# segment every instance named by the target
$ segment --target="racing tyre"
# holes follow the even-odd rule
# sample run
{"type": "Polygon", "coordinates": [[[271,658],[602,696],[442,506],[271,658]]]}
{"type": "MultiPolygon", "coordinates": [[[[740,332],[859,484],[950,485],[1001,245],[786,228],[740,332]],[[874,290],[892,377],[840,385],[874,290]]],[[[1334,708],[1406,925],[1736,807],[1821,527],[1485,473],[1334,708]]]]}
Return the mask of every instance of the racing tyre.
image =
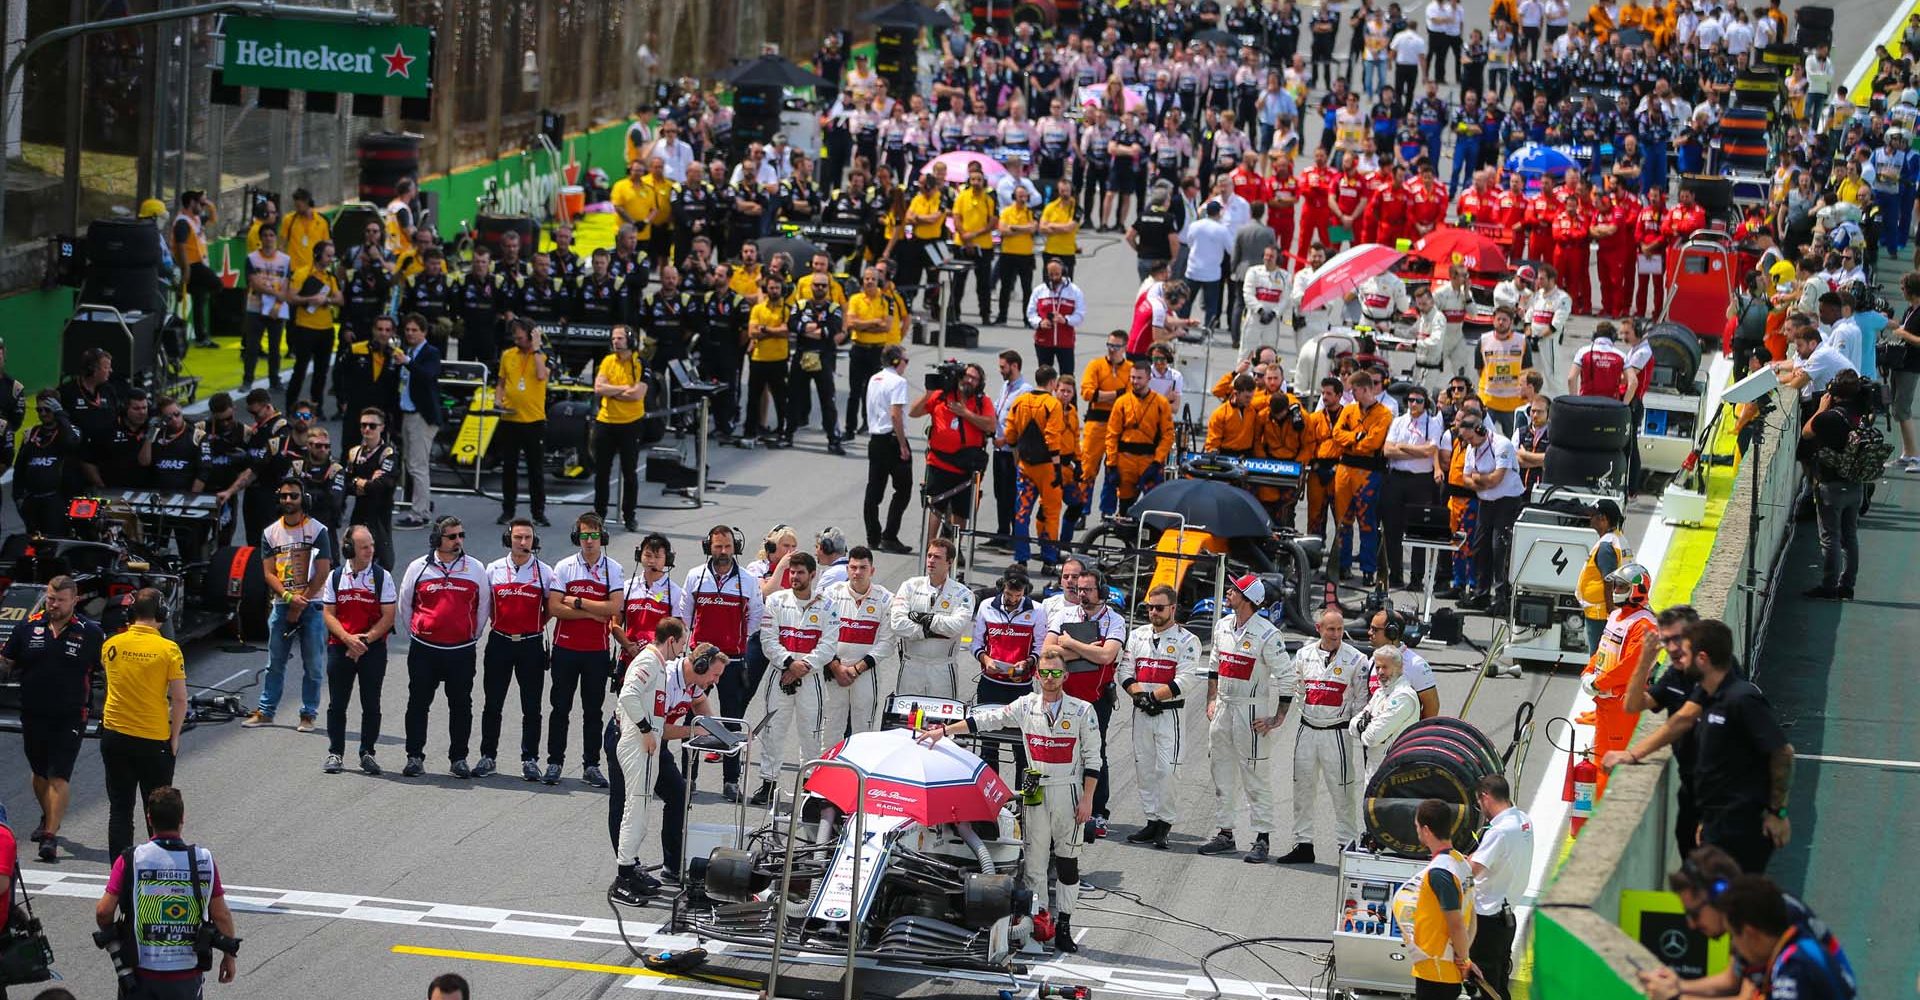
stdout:
{"type": "Polygon", "coordinates": [[[1478,824],[1472,789],[1481,777],[1501,772],[1500,762],[1485,734],[1457,718],[1434,718],[1409,728],[1389,748],[1366,788],[1363,817],[1369,836],[1385,850],[1409,856],[1424,855],[1414,828],[1414,814],[1422,800],[1435,797],[1453,806],[1455,820],[1451,835],[1457,849],[1470,850],[1478,824]]]}
{"type": "Polygon", "coordinates": [[[1702,365],[1702,349],[1699,336],[1681,324],[1668,322],[1655,325],[1647,332],[1646,341],[1654,356],[1653,366],[1655,370],[1666,369],[1671,373],[1666,385],[1677,387],[1691,386],[1702,365]]]}
{"type": "Polygon", "coordinates": [[[207,609],[231,608],[238,638],[242,641],[264,640],[270,600],[260,552],[252,546],[229,546],[213,552],[202,581],[200,599],[207,609]]]}
{"type": "Polygon", "coordinates": [[[1615,453],[1626,449],[1630,438],[1631,426],[1630,412],[1626,403],[1604,396],[1562,395],[1552,398],[1549,420],[1551,444],[1578,451],[1615,453]]]}
{"type": "Polygon", "coordinates": [[[1545,457],[1542,479],[1546,484],[1566,487],[1623,489],[1628,468],[1628,459],[1624,448],[1612,451],[1585,451],[1563,446],[1550,441],[1545,457]]]}

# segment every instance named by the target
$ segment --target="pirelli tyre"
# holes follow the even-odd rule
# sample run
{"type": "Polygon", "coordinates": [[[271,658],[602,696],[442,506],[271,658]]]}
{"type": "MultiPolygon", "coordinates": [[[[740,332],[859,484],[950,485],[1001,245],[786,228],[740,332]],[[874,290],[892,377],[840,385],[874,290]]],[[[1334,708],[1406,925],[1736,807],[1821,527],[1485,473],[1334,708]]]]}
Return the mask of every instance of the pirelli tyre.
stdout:
{"type": "Polygon", "coordinates": [[[1471,850],[1480,821],[1472,790],[1480,778],[1501,772],[1501,764],[1487,737],[1470,724],[1456,718],[1433,718],[1408,729],[1389,747],[1366,787],[1362,814],[1370,840],[1385,851],[1412,857],[1427,856],[1416,834],[1414,817],[1419,804],[1430,797],[1454,806],[1454,821],[1449,835],[1456,849],[1471,850]]]}
{"type": "Polygon", "coordinates": [[[1658,385],[1671,388],[1683,388],[1691,386],[1702,365],[1702,350],[1699,337],[1690,329],[1678,323],[1667,322],[1654,325],[1647,333],[1646,342],[1653,352],[1653,370],[1647,376],[1655,379],[1658,385]]]}
{"type": "Polygon", "coordinates": [[[1545,456],[1541,480],[1548,485],[1586,489],[1606,488],[1615,490],[1623,488],[1628,471],[1628,458],[1625,448],[1613,451],[1586,451],[1564,446],[1550,440],[1545,456]]]}
{"type": "Polygon", "coordinates": [[[230,607],[237,637],[243,641],[265,640],[271,595],[266,585],[261,553],[254,546],[229,546],[213,552],[200,583],[199,597],[203,607],[210,610],[230,607]]]}
{"type": "Polygon", "coordinates": [[[1550,443],[1583,452],[1622,452],[1630,441],[1631,417],[1627,403],[1605,396],[1579,395],[1563,395],[1552,398],[1549,417],[1550,443]]]}

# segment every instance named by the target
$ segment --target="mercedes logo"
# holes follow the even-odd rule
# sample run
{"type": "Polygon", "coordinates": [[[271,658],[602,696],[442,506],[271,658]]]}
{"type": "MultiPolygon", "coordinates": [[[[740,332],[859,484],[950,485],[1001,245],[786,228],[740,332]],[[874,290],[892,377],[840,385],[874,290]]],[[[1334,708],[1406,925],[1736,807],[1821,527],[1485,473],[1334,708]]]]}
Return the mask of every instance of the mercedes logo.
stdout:
{"type": "Polygon", "coordinates": [[[1690,948],[1690,942],[1686,933],[1678,929],[1668,929],[1660,934],[1658,941],[1658,948],[1662,956],[1670,960],[1676,960],[1685,956],[1690,948]]]}

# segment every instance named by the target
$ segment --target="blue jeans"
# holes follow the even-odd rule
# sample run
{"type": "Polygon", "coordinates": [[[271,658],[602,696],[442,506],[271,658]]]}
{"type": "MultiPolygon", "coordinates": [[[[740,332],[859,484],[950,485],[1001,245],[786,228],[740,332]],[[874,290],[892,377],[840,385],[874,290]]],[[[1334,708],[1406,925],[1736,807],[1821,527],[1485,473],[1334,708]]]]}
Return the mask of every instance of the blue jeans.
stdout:
{"type": "MultiPolygon", "coordinates": [[[[1388,79],[1387,60],[1383,58],[1366,58],[1363,63],[1363,93],[1370,97],[1376,96],[1387,84],[1388,79]]],[[[1407,104],[1411,104],[1412,97],[1402,97],[1407,104]]]]}
{"type": "Polygon", "coordinates": [[[1876,190],[1873,195],[1878,205],[1881,219],[1880,234],[1882,247],[1892,254],[1896,254],[1904,247],[1906,235],[1900,224],[1901,210],[1899,192],[1884,192],[1876,190]]]}
{"type": "Polygon", "coordinates": [[[274,715],[282,696],[285,672],[294,640],[299,641],[302,664],[301,691],[301,715],[309,717],[318,716],[325,666],[325,626],[318,602],[308,606],[297,621],[290,626],[288,620],[290,604],[274,603],[271,607],[268,625],[268,663],[262,683],[259,710],[269,716],[274,715]]]}
{"type": "Polygon", "coordinates": [[[1456,139],[1449,183],[1449,193],[1458,192],[1463,178],[1470,184],[1479,165],[1479,140],[1456,139]]]}

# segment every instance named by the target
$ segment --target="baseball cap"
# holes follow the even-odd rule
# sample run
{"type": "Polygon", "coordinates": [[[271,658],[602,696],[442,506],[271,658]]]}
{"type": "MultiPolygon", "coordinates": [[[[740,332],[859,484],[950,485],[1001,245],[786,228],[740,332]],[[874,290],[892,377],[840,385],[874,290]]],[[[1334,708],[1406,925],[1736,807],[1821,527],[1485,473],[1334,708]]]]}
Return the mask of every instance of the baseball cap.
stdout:
{"type": "Polygon", "coordinates": [[[1515,279],[1530,282],[1536,280],[1536,273],[1533,267],[1529,266],[1521,266],[1515,273],[1515,279]]]}
{"type": "Polygon", "coordinates": [[[156,198],[149,198],[141,201],[138,212],[138,218],[145,219],[159,217],[165,215],[167,211],[165,203],[156,198]]]}
{"type": "Polygon", "coordinates": [[[1593,503],[1589,508],[1589,513],[1608,517],[1613,523],[1618,524],[1624,520],[1623,512],[1617,502],[1610,498],[1601,498],[1593,503]]]}
{"type": "Polygon", "coordinates": [[[1254,574],[1248,573],[1232,581],[1233,587],[1244,596],[1247,600],[1256,605],[1262,604],[1266,595],[1264,583],[1254,574]]]}

